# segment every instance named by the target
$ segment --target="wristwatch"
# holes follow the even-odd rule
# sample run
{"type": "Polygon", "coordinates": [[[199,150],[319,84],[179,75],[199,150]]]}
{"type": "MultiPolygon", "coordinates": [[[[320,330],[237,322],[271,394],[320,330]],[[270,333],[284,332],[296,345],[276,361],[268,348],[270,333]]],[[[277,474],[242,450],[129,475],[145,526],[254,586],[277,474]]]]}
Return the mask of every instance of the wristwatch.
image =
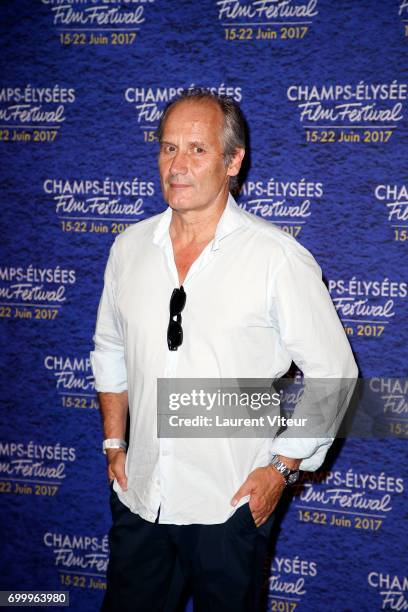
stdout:
{"type": "Polygon", "coordinates": [[[274,455],[270,463],[275,469],[281,473],[285,480],[287,485],[291,485],[295,483],[299,478],[299,469],[292,470],[283,462],[279,459],[277,455],[274,455]]]}
{"type": "Polygon", "coordinates": [[[105,455],[107,453],[107,449],[122,449],[126,450],[127,446],[127,443],[123,440],[121,439],[110,438],[103,440],[102,450],[105,455]]]}

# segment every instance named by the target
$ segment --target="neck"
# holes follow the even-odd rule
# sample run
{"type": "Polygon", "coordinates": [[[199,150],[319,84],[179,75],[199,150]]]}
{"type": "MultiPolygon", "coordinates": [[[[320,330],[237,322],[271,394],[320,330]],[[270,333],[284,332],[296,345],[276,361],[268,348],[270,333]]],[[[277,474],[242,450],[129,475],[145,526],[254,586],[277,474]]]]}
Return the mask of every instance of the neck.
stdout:
{"type": "Polygon", "coordinates": [[[195,243],[207,242],[213,239],[217,225],[227,203],[228,196],[222,200],[203,209],[182,211],[173,209],[172,214],[172,218],[169,230],[172,241],[184,245],[195,243]]]}

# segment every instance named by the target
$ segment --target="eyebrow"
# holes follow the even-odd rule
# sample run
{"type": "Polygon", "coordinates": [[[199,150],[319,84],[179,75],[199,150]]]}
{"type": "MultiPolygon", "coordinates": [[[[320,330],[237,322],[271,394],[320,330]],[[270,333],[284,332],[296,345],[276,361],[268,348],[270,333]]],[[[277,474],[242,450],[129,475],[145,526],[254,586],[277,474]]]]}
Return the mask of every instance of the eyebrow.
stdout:
{"type": "MultiPolygon", "coordinates": [[[[208,144],[201,141],[192,141],[187,144],[194,146],[206,147],[209,146],[208,144]]],[[[159,144],[168,144],[170,145],[177,146],[176,144],[166,140],[161,140],[160,139],[159,144]]]]}

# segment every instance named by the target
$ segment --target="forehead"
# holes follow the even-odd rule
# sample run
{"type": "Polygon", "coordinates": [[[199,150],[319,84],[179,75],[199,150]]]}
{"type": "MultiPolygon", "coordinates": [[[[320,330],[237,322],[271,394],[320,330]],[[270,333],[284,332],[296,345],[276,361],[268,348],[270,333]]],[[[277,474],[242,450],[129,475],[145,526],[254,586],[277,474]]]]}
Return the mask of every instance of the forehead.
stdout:
{"type": "Polygon", "coordinates": [[[177,104],[174,108],[170,110],[166,118],[163,131],[163,137],[174,132],[189,132],[199,134],[208,138],[221,138],[223,126],[223,113],[217,104],[209,100],[202,101],[186,100],[177,104]]]}

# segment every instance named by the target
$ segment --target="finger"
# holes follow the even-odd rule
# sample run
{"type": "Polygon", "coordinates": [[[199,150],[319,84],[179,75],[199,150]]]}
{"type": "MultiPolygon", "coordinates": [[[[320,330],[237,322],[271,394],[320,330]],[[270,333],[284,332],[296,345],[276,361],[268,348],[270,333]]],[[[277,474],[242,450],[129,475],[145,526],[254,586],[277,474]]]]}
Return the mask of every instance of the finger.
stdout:
{"type": "Polygon", "coordinates": [[[267,509],[264,503],[253,495],[252,494],[249,504],[250,509],[255,522],[262,520],[267,514],[267,509]]]}
{"type": "Polygon", "coordinates": [[[251,500],[251,496],[253,493],[254,489],[254,485],[253,480],[249,477],[248,477],[238,490],[233,497],[231,501],[231,503],[234,507],[238,502],[238,501],[244,497],[248,497],[249,496],[251,500]]]}
{"type": "Polygon", "coordinates": [[[250,494],[251,490],[251,484],[250,484],[247,479],[234,495],[231,501],[231,506],[236,506],[238,502],[241,498],[246,496],[250,494]]]}
{"type": "Polygon", "coordinates": [[[252,514],[253,518],[256,524],[257,523],[258,523],[264,519],[265,515],[266,514],[262,513],[258,512],[259,513],[252,514]]]}
{"type": "Polygon", "coordinates": [[[120,466],[115,466],[113,470],[112,468],[113,479],[114,477],[117,481],[122,490],[122,491],[126,491],[128,488],[128,486],[126,474],[124,468],[124,464],[123,466],[119,465],[120,466]]]}
{"type": "Polygon", "coordinates": [[[115,477],[118,483],[122,490],[123,491],[127,491],[128,487],[127,478],[125,474],[119,474],[121,475],[115,474],[115,477]]]}
{"type": "Polygon", "coordinates": [[[262,525],[267,521],[269,517],[268,515],[264,513],[265,514],[258,515],[255,521],[257,527],[261,526],[262,525]]]}
{"type": "Polygon", "coordinates": [[[256,517],[252,517],[254,518],[254,522],[257,528],[258,527],[262,524],[262,517],[258,517],[260,516],[256,517]]]}
{"type": "Polygon", "coordinates": [[[112,459],[109,463],[113,479],[115,477],[117,481],[123,492],[128,489],[127,476],[126,478],[125,467],[126,455],[122,452],[118,452],[112,459]]]}

